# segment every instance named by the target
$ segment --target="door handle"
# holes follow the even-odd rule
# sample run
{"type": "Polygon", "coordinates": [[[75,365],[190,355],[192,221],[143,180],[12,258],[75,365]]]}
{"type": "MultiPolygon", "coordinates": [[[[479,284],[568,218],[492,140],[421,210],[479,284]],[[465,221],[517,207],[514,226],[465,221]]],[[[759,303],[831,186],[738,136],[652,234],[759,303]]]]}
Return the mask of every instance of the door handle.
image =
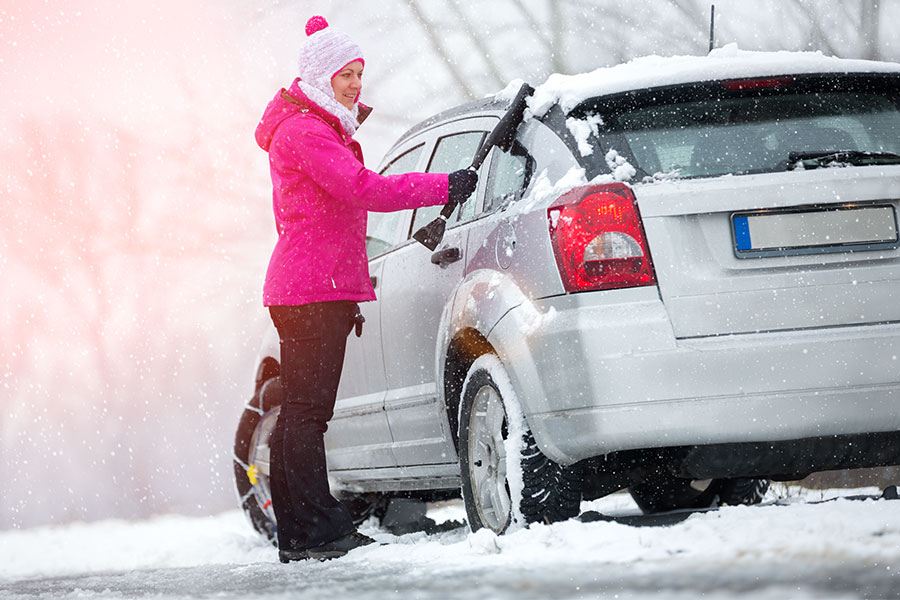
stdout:
{"type": "Polygon", "coordinates": [[[432,264],[436,264],[443,268],[454,262],[459,261],[462,257],[461,250],[456,247],[450,247],[434,252],[431,256],[431,260],[432,264]]]}
{"type": "Polygon", "coordinates": [[[378,280],[377,276],[373,275],[370,275],[370,281],[374,289],[375,287],[376,289],[378,280]]]}

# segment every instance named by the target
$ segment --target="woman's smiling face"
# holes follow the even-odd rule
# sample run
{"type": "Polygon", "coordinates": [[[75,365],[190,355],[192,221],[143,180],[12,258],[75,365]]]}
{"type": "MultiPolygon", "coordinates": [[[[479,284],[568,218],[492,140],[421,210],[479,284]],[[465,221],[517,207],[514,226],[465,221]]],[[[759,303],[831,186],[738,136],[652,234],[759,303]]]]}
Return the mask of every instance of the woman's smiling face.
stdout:
{"type": "Polygon", "coordinates": [[[334,93],[335,99],[347,108],[352,109],[358,98],[362,87],[363,63],[360,61],[353,61],[347,65],[331,78],[331,82],[334,93]]]}

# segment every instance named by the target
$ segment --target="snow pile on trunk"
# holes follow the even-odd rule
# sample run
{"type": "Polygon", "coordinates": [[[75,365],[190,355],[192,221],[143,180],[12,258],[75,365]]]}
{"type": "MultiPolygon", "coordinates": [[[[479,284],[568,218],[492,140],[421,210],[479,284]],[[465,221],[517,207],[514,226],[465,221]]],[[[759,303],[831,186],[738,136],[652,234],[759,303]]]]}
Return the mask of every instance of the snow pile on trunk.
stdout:
{"type": "Polygon", "coordinates": [[[590,135],[599,136],[599,128],[603,123],[602,117],[598,115],[590,115],[584,119],[578,119],[571,117],[566,119],[566,124],[567,128],[574,138],[581,156],[588,156],[592,154],[594,150],[593,145],[590,140],[590,135]]]}

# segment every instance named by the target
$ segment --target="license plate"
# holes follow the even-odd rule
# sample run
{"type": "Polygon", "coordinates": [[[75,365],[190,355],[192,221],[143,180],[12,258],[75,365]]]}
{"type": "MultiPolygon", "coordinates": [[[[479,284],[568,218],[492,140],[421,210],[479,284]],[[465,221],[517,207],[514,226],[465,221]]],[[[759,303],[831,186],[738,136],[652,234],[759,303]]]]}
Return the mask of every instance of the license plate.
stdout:
{"type": "Polygon", "coordinates": [[[845,205],[839,207],[745,212],[732,214],[732,219],[735,253],[738,258],[744,258],[868,250],[891,249],[898,247],[898,225],[894,205],[845,205]]]}

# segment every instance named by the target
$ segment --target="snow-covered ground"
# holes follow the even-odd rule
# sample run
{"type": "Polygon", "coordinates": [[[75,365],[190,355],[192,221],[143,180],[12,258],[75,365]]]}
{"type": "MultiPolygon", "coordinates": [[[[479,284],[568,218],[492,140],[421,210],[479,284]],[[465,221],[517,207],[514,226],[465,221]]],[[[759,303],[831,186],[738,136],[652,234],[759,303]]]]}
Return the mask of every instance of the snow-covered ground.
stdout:
{"type": "MultiPolygon", "coordinates": [[[[900,598],[900,501],[846,497],[881,494],[877,489],[812,491],[775,485],[762,505],[694,513],[668,526],[628,518],[640,513],[626,494],[616,494],[583,507],[621,520],[536,525],[499,537],[485,530],[473,534],[463,527],[435,535],[415,533],[397,537],[369,523],[362,530],[388,545],[360,549],[337,561],[279,564],[275,550],[254,534],[239,510],[205,518],[166,516],[135,522],[115,520],[0,532],[0,598],[39,598],[49,600],[77,598],[217,598],[403,599],[646,598],[900,598]]],[[[458,502],[434,508],[429,515],[439,521],[464,519],[464,512],[458,502]]]]}

